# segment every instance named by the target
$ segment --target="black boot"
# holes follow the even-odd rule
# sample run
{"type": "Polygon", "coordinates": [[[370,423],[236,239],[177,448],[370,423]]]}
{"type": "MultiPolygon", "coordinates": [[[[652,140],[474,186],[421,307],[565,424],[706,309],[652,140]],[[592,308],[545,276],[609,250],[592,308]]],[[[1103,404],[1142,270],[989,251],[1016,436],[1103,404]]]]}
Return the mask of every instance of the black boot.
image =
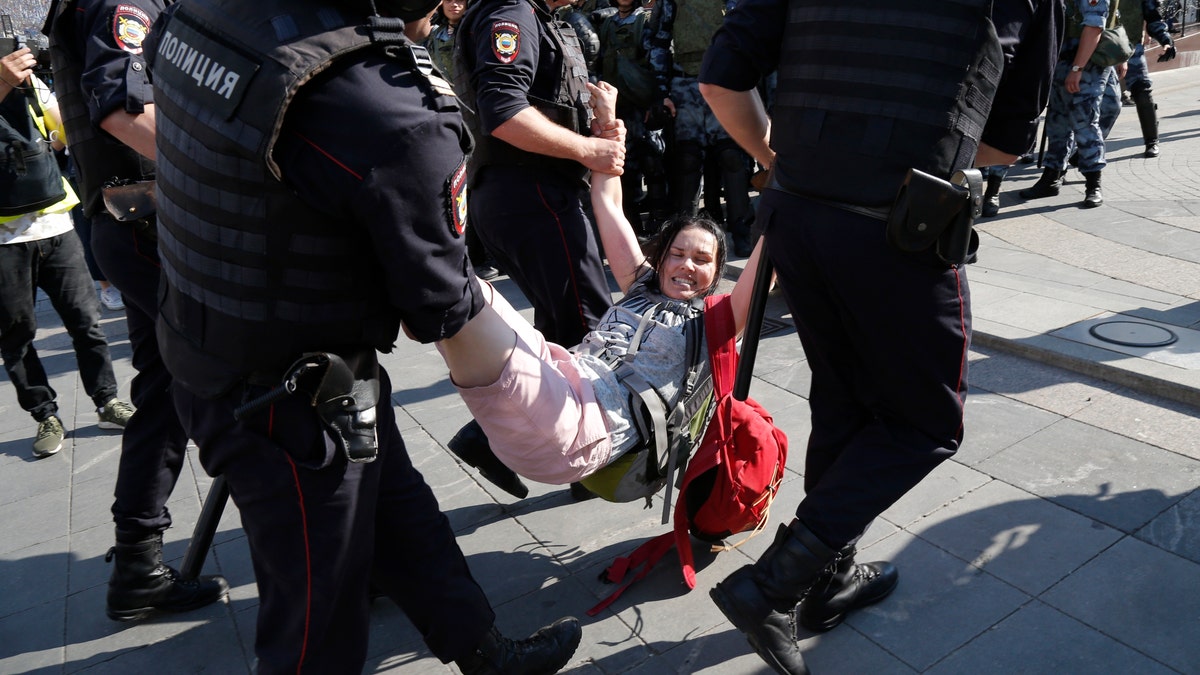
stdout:
{"type": "Polygon", "coordinates": [[[816,632],[827,632],[842,622],[847,612],[879,602],[893,591],[898,581],[898,572],[895,566],[888,562],[855,563],[855,546],[846,546],[824,570],[800,604],[799,612],[801,624],[807,629],[816,632]]]}
{"type": "Polygon", "coordinates": [[[475,420],[473,420],[461,428],[446,445],[456,456],[469,465],[479,470],[481,476],[510,494],[522,499],[526,497],[529,491],[518,475],[497,458],[491,448],[485,433],[475,420]]]}
{"type": "Polygon", "coordinates": [[[1157,107],[1149,90],[1140,89],[1132,94],[1145,144],[1144,156],[1148,158],[1156,157],[1160,154],[1158,132],[1157,107]]]}
{"type": "Polygon", "coordinates": [[[577,619],[568,616],[540,629],[528,638],[517,641],[506,638],[493,626],[472,654],[455,662],[464,675],[549,675],[558,671],[569,661],[579,644],[581,637],[581,629],[577,619]]]}
{"type": "Polygon", "coordinates": [[[984,193],[981,214],[984,217],[993,217],[997,215],[1000,207],[999,198],[999,190],[1003,180],[1003,176],[989,176],[987,182],[987,186],[984,193]]]}
{"type": "Polygon", "coordinates": [[[1029,188],[1019,191],[1019,196],[1024,199],[1034,199],[1058,195],[1062,184],[1062,179],[1065,172],[1057,169],[1045,168],[1041,177],[1034,185],[1029,188]]]}
{"type": "Polygon", "coordinates": [[[1094,208],[1103,205],[1103,197],[1101,191],[1101,171],[1084,173],[1085,183],[1085,199],[1081,205],[1081,208],[1094,208]]]}
{"type": "Polygon", "coordinates": [[[117,531],[115,546],[111,548],[105,558],[106,562],[115,562],[107,594],[107,617],[117,621],[127,621],[145,618],[155,611],[180,612],[200,608],[223,598],[228,593],[228,584],[222,576],[204,576],[186,581],[180,579],[177,571],[162,563],[162,533],[150,535],[134,534],[117,531]]]}
{"type": "Polygon", "coordinates": [[[710,595],[724,615],[743,633],[754,650],[775,672],[785,675],[806,675],[808,671],[795,641],[794,607],[837,553],[826,546],[797,519],[789,526],[780,525],[774,542],[754,564],[744,566],[719,583],[710,591],[710,595]]]}

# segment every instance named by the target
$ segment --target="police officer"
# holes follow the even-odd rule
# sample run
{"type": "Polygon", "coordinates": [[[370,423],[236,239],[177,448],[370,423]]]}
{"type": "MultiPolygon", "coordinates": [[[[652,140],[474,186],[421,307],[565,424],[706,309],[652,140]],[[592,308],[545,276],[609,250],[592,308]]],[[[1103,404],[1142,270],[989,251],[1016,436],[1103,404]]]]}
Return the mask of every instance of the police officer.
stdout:
{"type": "Polygon", "coordinates": [[[107,615],[114,620],[142,619],[154,610],[182,611],[210,604],[227,594],[227,582],[217,575],[181,582],[173,569],[161,564],[162,534],[172,521],[166,504],[181,471],[188,439],[169,395],[172,380],[161,359],[154,324],[157,315],[159,267],[154,218],[125,213],[119,222],[103,203],[102,187],[108,182],[130,183],[152,197],[154,170],[155,111],[142,45],[163,7],[162,0],[54,0],[47,19],[56,90],[72,156],[77,164],[83,213],[92,219],[92,252],[105,275],[123,293],[135,376],[131,385],[131,399],[137,409],[124,430],[113,508],[117,542],[106,559],[115,561],[107,597],[107,615]]]}
{"type": "Polygon", "coordinates": [[[426,51],[409,41],[425,38],[437,0],[190,0],[168,9],[153,48],[154,92],[159,103],[159,230],[165,286],[158,326],[165,361],[176,378],[173,393],[208,473],[226,477],[250,545],[260,600],[255,644],[259,673],[359,673],[368,649],[368,581],[399,604],[439,660],[456,663],[464,673],[552,673],[571,657],[581,635],[577,620],[564,619],[517,643],[498,633],[491,606],[473,577],[431,490],[411,462],[395,422],[389,377],[377,363],[377,350],[390,351],[401,327],[419,341],[450,340],[484,305],[461,238],[466,221],[466,154],[472,145],[451,86],[434,72],[426,51]]]}
{"type": "Polygon", "coordinates": [[[627,132],[625,170],[621,177],[624,213],[639,236],[651,236],[670,213],[663,213],[667,190],[663,153],[665,149],[660,130],[647,130],[646,119],[649,108],[657,103],[654,73],[650,66],[642,38],[649,11],[640,6],[640,0],[618,0],[614,12],[604,19],[598,29],[600,50],[597,60],[600,79],[613,85],[620,93],[616,106],[617,117],[623,121],[627,132]],[[651,226],[646,228],[640,215],[645,205],[650,207],[651,226]]]}
{"type": "Polygon", "coordinates": [[[1043,162],[1043,174],[1034,185],[1018,192],[1023,199],[1034,199],[1058,195],[1066,169],[1066,161],[1074,149],[1078,156],[1078,166],[1085,179],[1085,198],[1080,207],[1093,208],[1102,205],[1101,172],[1106,164],[1103,134],[1099,124],[1101,104],[1106,80],[1110,76],[1109,68],[1096,66],[1089,61],[1104,29],[1110,8],[1110,0],[1067,0],[1067,22],[1064,43],[1055,71],[1054,84],[1046,114],[1047,149],[1043,162]]]}
{"type": "Polygon", "coordinates": [[[454,40],[457,28],[466,10],[467,4],[466,0],[444,0],[438,11],[441,20],[423,43],[434,63],[448,81],[454,82],[453,58],[454,40]]]}
{"type": "Polygon", "coordinates": [[[475,0],[461,24],[456,49],[458,88],[471,112],[467,117],[477,144],[471,160],[471,219],[488,248],[534,306],[534,325],[551,343],[576,345],[612,302],[594,235],[582,206],[588,169],[620,174],[625,152],[623,143],[590,135],[591,112],[587,105],[587,70],[574,32],[566,23],[555,20],[551,10],[568,4],[568,0],[475,0]]]}
{"type": "Polygon", "coordinates": [[[720,26],[728,3],[724,0],[656,0],[643,37],[650,63],[655,72],[660,101],[673,118],[673,141],[668,151],[672,158],[674,180],[670,191],[678,212],[694,213],[698,205],[706,158],[715,158],[720,169],[719,176],[725,191],[725,223],[736,255],[748,256],[752,250],[751,229],[753,213],[749,203],[750,169],[745,152],[731,139],[700,94],[698,77],[700,66],[713,35],[720,26]]]}
{"type": "Polygon", "coordinates": [[[911,253],[889,245],[885,223],[910,168],[945,180],[971,165],[1010,164],[1033,145],[1057,50],[1063,9],[1056,0],[981,0],[953,5],[935,0],[869,0],[848,12],[839,0],[743,0],[729,13],[706,56],[701,76],[705,96],[726,128],[772,175],[757,208],[767,252],[791,310],[811,368],[812,431],[807,446],[804,495],[795,516],[756,563],[737,570],[711,590],[717,605],[777,673],[807,673],[788,617],[794,606],[806,628],[821,632],[837,626],[848,611],[885,598],[898,582],[896,568],[888,563],[856,563],[854,544],[872,521],[960,447],[970,329],[969,293],[962,265],[945,262],[934,247],[911,253]],[[770,129],[754,85],[777,64],[779,89],[770,129]]]}
{"type": "Polygon", "coordinates": [[[1156,157],[1160,154],[1158,130],[1157,106],[1152,97],[1152,84],[1144,52],[1143,33],[1148,33],[1165,49],[1157,61],[1164,62],[1176,57],[1176,49],[1161,15],[1161,0],[1121,0],[1119,19],[1124,27],[1130,42],[1134,44],[1134,52],[1127,64],[1125,84],[1135,105],[1145,146],[1144,157],[1156,157]]]}

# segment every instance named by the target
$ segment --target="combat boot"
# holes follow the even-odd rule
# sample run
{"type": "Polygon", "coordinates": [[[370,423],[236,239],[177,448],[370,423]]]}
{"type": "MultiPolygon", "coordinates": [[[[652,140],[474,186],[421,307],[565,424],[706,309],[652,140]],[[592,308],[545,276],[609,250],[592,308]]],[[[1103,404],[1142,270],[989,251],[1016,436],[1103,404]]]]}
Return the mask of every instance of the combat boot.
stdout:
{"type": "Polygon", "coordinates": [[[115,544],[105,557],[106,562],[115,562],[107,593],[107,617],[117,621],[130,621],[144,618],[156,611],[181,612],[199,608],[224,598],[228,591],[228,584],[222,576],[202,576],[193,580],[181,580],[176,570],[162,563],[162,534],[144,535],[118,531],[115,544]]]}
{"type": "Polygon", "coordinates": [[[1158,131],[1157,106],[1153,99],[1151,91],[1144,89],[1140,89],[1132,94],[1134,100],[1145,145],[1144,156],[1148,158],[1157,157],[1160,153],[1158,131]]]}
{"type": "Polygon", "coordinates": [[[461,428],[448,443],[447,447],[464,462],[480,471],[480,475],[501,489],[521,499],[528,495],[529,490],[517,474],[504,464],[493,452],[486,435],[476,421],[473,420],[461,428]]]}
{"type": "Polygon", "coordinates": [[[983,202],[981,210],[981,216],[986,217],[993,217],[997,215],[1000,207],[999,198],[999,191],[1003,180],[1003,176],[989,176],[987,182],[987,186],[983,195],[983,202]]]}
{"type": "Polygon", "coordinates": [[[1023,199],[1029,200],[1053,196],[1057,196],[1061,190],[1062,181],[1065,171],[1057,169],[1045,168],[1041,177],[1034,185],[1029,188],[1019,191],[1019,196],[1023,199]]]}
{"type": "Polygon", "coordinates": [[[504,637],[494,625],[471,655],[455,661],[463,675],[549,675],[558,671],[570,660],[581,640],[581,629],[577,619],[568,616],[540,629],[528,638],[517,641],[504,637]]]}
{"type": "Polygon", "coordinates": [[[710,595],[724,615],[743,633],[754,650],[774,671],[783,675],[807,675],[808,671],[796,642],[795,631],[795,607],[837,552],[824,544],[799,521],[795,519],[790,526],[780,525],[774,542],[753,565],[744,566],[719,583],[710,591],[710,595]]]}
{"type": "Polygon", "coordinates": [[[823,632],[831,630],[842,622],[847,612],[879,602],[888,596],[895,588],[898,582],[898,571],[892,563],[882,561],[860,564],[855,562],[856,548],[851,545],[842,549],[834,560],[824,570],[800,604],[799,612],[801,624],[810,631],[823,632]]]}
{"type": "Polygon", "coordinates": [[[1101,191],[1101,171],[1096,171],[1083,174],[1085,181],[1085,198],[1080,208],[1094,208],[1103,205],[1103,197],[1101,191]]]}

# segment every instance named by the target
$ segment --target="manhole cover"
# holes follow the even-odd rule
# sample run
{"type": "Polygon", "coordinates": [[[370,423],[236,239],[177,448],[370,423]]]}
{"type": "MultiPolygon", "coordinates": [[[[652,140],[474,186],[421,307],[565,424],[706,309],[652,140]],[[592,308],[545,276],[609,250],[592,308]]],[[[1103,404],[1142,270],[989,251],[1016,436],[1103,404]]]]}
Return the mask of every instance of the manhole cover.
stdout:
{"type": "Polygon", "coordinates": [[[1132,347],[1159,347],[1172,344],[1178,340],[1178,336],[1170,330],[1156,325],[1133,321],[1109,321],[1094,325],[1089,330],[1090,334],[1100,340],[1114,344],[1132,347]]]}

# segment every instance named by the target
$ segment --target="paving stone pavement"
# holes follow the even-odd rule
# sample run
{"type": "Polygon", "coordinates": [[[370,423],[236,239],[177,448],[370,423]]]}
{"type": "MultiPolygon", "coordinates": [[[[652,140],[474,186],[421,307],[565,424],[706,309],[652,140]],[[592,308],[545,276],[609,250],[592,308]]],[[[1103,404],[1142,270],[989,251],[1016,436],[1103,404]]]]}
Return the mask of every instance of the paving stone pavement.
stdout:
{"type": "MultiPolygon", "coordinates": [[[[1019,204],[1015,193],[1036,179],[1036,168],[1018,166],[1006,182],[1000,217],[981,222],[981,261],[970,269],[976,324],[964,444],[960,452],[885,513],[861,544],[863,559],[893,559],[901,569],[901,583],[889,600],[850,616],[843,626],[822,636],[802,634],[806,658],[815,673],[1200,673],[1200,381],[1200,146],[1200,88],[1194,67],[1156,74],[1155,91],[1162,119],[1163,155],[1143,160],[1135,113],[1127,108],[1113,133],[1103,209],[1079,210],[1083,187],[1076,173],[1058,198],[1019,204]],[[1164,347],[1128,347],[1097,340],[1089,328],[1112,319],[1170,330],[1179,340],[1164,347]]],[[[432,347],[405,342],[384,361],[398,390],[393,399],[410,454],[437,494],[506,634],[523,634],[564,613],[583,618],[584,640],[565,672],[585,675],[767,672],[707,597],[709,587],[767,547],[769,534],[723,554],[698,551],[698,586],[686,593],[673,555],[594,620],[583,613],[611,590],[597,578],[608,562],[667,529],[641,504],[573,503],[564,487],[532,484],[529,498],[516,502],[454,461],[443,445],[468,417],[432,347]]],[[[35,425],[16,404],[12,386],[0,386],[0,673],[249,673],[258,598],[244,536],[232,504],[221,521],[205,572],[225,574],[233,587],[228,603],[132,624],[111,623],[104,615],[111,502],[120,436],[100,430],[77,376],[68,338],[50,309],[43,309],[37,348],[50,372],[69,435],[62,453],[36,462],[28,452],[35,425]]],[[[781,299],[775,297],[767,314],[785,326],[763,338],[752,391],[792,439],[792,462],[768,527],[785,522],[802,496],[803,445],[808,429],[808,369],[781,299]]],[[[455,672],[432,657],[400,611],[383,599],[373,604],[368,671],[411,674],[455,672]]],[[[176,524],[166,535],[166,556],[179,563],[210,485],[193,450],[169,505],[176,524]]],[[[106,311],[104,321],[124,394],[132,374],[124,320],[106,311]]],[[[520,301],[510,281],[499,287],[520,301]]]]}

